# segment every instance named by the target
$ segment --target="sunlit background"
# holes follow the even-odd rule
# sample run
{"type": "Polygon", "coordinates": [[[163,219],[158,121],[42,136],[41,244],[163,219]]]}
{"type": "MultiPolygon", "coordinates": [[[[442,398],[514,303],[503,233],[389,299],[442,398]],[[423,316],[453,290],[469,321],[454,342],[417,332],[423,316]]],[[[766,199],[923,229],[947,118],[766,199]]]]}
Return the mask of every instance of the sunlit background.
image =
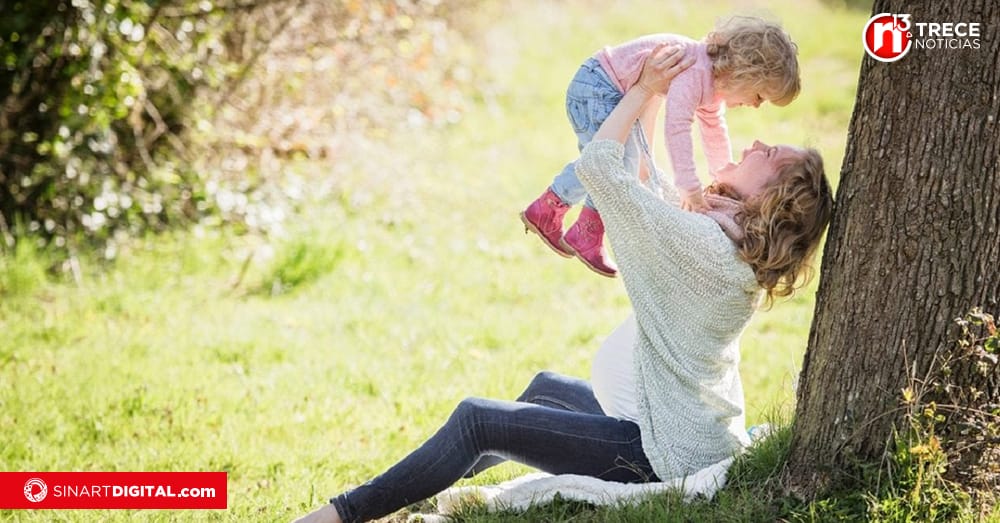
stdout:
{"type": "MultiPolygon", "coordinates": [[[[817,147],[836,180],[846,140],[862,51],[859,34],[870,11],[833,2],[559,1],[256,0],[143,2],[78,0],[39,3],[5,1],[1,18],[0,240],[0,462],[5,470],[68,470],[229,471],[229,511],[210,513],[145,513],[156,520],[286,520],[380,471],[425,439],[466,395],[514,398],[539,369],[586,377],[599,342],[630,312],[620,281],[597,277],[578,262],[559,258],[523,230],[517,215],[575,155],[577,143],[563,110],[565,88],[580,63],[600,47],[658,31],[702,37],[727,14],[753,14],[780,20],[799,46],[803,93],[789,107],[736,108],[726,115],[736,152],[757,140],[817,147]]],[[[788,418],[812,316],[815,281],[794,298],[757,315],[742,339],[743,372],[749,423],[788,418]]],[[[129,512],[18,513],[19,520],[126,521],[129,512]]],[[[475,482],[504,480],[524,469],[504,465],[475,482]]],[[[654,144],[661,167],[667,165],[662,140],[654,144]]]]}

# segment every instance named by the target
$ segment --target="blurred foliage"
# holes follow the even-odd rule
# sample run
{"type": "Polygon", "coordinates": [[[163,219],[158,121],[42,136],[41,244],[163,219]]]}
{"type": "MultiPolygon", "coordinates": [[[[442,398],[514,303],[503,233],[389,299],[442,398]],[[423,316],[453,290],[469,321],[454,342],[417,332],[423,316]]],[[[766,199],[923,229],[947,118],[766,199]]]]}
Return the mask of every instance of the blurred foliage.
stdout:
{"type": "Polygon", "coordinates": [[[206,181],[186,166],[184,144],[177,139],[189,121],[194,99],[204,88],[216,89],[223,84],[230,65],[220,38],[225,30],[225,16],[208,3],[71,0],[51,2],[13,2],[0,19],[0,34],[5,73],[0,81],[0,92],[4,93],[0,133],[0,205],[5,224],[15,223],[63,245],[67,238],[83,235],[109,247],[112,256],[115,238],[196,218],[208,196],[202,189],[206,181]]]}
{"type": "Polygon", "coordinates": [[[825,4],[831,7],[838,8],[844,8],[868,12],[872,11],[873,5],[873,0],[820,0],[825,4]]]}
{"type": "Polygon", "coordinates": [[[385,0],[67,0],[21,1],[0,3],[0,227],[0,249],[9,250],[21,233],[62,248],[83,243],[100,247],[109,259],[123,240],[145,232],[194,223],[234,224],[241,230],[274,231],[307,190],[305,181],[284,173],[287,157],[335,158],[337,145],[350,133],[384,134],[401,121],[411,125],[446,124],[459,119],[465,98],[453,94],[471,85],[471,72],[459,64],[464,56],[451,50],[447,59],[436,58],[445,47],[462,45],[449,16],[474,7],[474,2],[385,0]]]}
{"type": "Polygon", "coordinates": [[[30,242],[20,242],[15,248],[10,256],[0,257],[0,298],[10,298],[14,296],[28,295],[47,282],[45,260],[30,242]]]}

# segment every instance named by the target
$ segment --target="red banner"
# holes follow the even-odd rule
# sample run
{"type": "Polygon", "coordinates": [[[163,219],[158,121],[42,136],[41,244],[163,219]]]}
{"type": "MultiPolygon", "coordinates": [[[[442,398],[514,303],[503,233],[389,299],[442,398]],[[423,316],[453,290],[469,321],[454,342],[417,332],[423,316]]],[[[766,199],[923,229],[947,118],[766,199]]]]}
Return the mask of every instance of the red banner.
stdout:
{"type": "Polygon", "coordinates": [[[0,472],[0,509],[227,509],[227,473],[223,472],[0,472]]]}

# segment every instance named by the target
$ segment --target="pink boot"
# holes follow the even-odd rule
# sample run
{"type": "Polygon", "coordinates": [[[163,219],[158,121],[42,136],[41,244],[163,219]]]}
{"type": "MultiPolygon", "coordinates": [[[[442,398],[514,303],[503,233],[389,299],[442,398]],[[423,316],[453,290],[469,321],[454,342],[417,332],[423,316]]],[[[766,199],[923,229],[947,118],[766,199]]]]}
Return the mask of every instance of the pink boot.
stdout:
{"type": "Polygon", "coordinates": [[[566,233],[562,240],[562,246],[567,250],[574,253],[586,266],[595,272],[607,277],[616,277],[617,267],[607,254],[603,246],[604,226],[599,214],[595,210],[584,206],[577,221],[566,233]]]}
{"type": "Polygon", "coordinates": [[[547,189],[541,196],[529,205],[527,209],[519,215],[526,228],[526,232],[530,230],[538,234],[545,244],[555,252],[564,257],[573,257],[572,252],[565,250],[561,243],[563,232],[562,226],[564,217],[570,206],[564,203],[551,189],[547,189]]]}

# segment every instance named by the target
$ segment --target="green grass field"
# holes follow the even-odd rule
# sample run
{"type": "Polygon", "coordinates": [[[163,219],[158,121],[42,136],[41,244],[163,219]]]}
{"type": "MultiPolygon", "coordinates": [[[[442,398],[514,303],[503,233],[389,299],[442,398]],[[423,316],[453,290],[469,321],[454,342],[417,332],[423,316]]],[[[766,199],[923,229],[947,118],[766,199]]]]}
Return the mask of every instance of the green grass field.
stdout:
{"type": "MultiPolygon", "coordinates": [[[[564,88],[580,62],[597,48],[649,32],[668,31],[701,37],[718,17],[733,13],[768,14],[781,19],[800,47],[804,91],[796,102],[787,108],[737,109],[729,113],[730,135],[737,152],[755,140],[811,145],[822,151],[830,177],[836,180],[844,148],[862,51],[858,36],[868,14],[810,1],[673,2],[645,0],[627,3],[543,1],[496,5],[482,11],[475,62],[488,88],[458,124],[439,130],[393,129],[383,144],[351,150],[332,165],[302,163],[296,168],[320,190],[305,211],[289,220],[287,237],[269,243],[211,229],[151,238],[125,248],[113,266],[100,266],[92,256],[80,256],[79,280],[45,274],[46,254],[26,248],[0,261],[0,469],[12,471],[228,471],[228,511],[5,511],[0,517],[14,521],[289,520],[384,469],[426,438],[464,396],[514,398],[539,369],[585,377],[600,340],[628,314],[629,304],[620,282],[595,276],[576,261],[560,259],[524,233],[516,214],[543,190],[577,148],[563,109],[564,88]]],[[[750,424],[789,413],[813,310],[814,282],[795,298],[758,314],[743,338],[743,375],[750,424]]],[[[560,506],[531,513],[536,520],[660,521],[688,510],[672,499],[624,512],[583,513],[560,506]]],[[[701,503],[685,518],[708,521],[754,520],[743,505],[724,495],[717,504],[701,503]]],[[[509,478],[525,469],[506,464],[474,481],[488,484],[509,478]]]]}

